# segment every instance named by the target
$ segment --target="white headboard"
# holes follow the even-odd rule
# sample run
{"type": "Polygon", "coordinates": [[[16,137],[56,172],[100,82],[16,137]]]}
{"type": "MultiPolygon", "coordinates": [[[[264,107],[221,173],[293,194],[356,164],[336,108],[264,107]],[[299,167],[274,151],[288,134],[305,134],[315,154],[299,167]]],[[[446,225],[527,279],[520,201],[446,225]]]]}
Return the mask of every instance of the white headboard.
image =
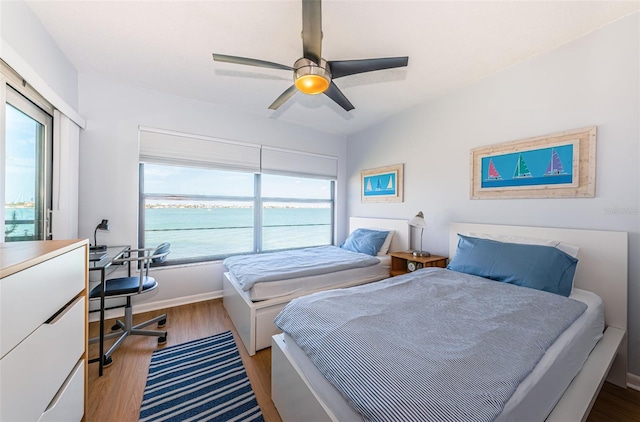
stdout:
{"type": "Polygon", "coordinates": [[[359,217],[350,217],[349,233],[358,228],[365,228],[389,230],[393,230],[394,234],[389,251],[394,252],[409,250],[409,229],[408,220],[404,219],[386,219],[359,217]]]}
{"type": "MultiPolygon", "coordinates": [[[[588,230],[536,227],[491,225],[467,223],[451,223],[450,227],[449,246],[450,259],[454,256],[458,240],[457,234],[484,233],[509,235],[560,241],[580,247],[574,285],[578,288],[594,292],[602,298],[605,304],[605,323],[627,331],[627,302],[628,244],[626,232],[588,230]]],[[[619,357],[611,370],[610,375],[626,378],[627,340],[625,339],[619,353],[619,357]]]]}

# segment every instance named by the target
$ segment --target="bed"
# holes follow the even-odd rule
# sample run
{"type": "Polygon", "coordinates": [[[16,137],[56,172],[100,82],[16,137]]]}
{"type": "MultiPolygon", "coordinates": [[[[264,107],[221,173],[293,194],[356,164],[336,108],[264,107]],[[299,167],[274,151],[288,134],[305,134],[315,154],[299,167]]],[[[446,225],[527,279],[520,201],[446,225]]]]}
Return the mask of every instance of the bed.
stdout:
{"type": "MultiPolygon", "coordinates": [[[[271,346],[271,337],[281,331],[272,323],[275,317],[290,300],[303,295],[327,289],[348,287],[377,281],[389,277],[389,257],[381,257],[381,262],[378,266],[333,273],[329,276],[321,275],[285,280],[278,280],[267,283],[263,286],[255,285],[251,291],[244,291],[229,272],[225,273],[223,279],[223,304],[237,331],[249,355],[254,355],[257,351],[271,346]],[[265,300],[254,300],[256,296],[260,298],[269,297],[265,300]]],[[[409,227],[406,220],[351,217],[349,227],[350,233],[359,228],[394,230],[389,251],[393,252],[409,249],[409,227]]]]}
{"type": "MultiPolygon", "coordinates": [[[[585,420],[605,378],[616,385],[626,387],[627,263],[627,235],[623,232],[617,232],[467,224],[452,224],[450,228],[450,257],[454,254],[458,241],[458,234],[485,233],[558,240],[580,247],[580,262],[575,273],[574,294],[583,295],[582,290],[596,293],[604,307],[598,305],[597,299],[587,309],[599,309],[604,315],[605,331],[591,352],[583,351],[586,361],[577,374],[564,374],[556,369],[567,363],[550,358],[561,339],[566,338],[570,330],[566,330],[547,351],[538,365],[520,385],[512,398],[519,392],[516,405],[505,404],[505,413],[494,420],[519,420],[537,407],[541,396],[554,388],[558,389],[555,396],[548,397],[550,413],[546,420],[551,421],[585,420]],[[512,406],[511,413],[506,413],[508,406],[512,406]],[[552,375],[546,378],[540,372],[552,375]]],[[[329,383],[290,336],[281,333],[273,337],[272,362],[272,398],[283,420],[344,420],[358,418],[352,408],[336,388],[329,383]]],[[[578,351],[569,349],[559,353],[571,357],[578,351]]]]}

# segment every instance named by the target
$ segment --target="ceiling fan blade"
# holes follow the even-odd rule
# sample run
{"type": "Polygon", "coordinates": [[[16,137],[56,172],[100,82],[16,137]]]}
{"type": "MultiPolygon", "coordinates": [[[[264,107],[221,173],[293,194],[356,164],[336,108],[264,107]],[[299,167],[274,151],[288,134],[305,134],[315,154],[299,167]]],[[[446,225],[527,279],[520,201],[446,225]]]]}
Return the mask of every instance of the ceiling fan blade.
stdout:
{"type": "Polygon", "coordinates": [[[216,61],[231,63],[245,65],[269,68],[283,70],[288,70],[293,71],[294,69],[292,67],[272,62],[255,59],[233,56],[217,54],[213,53],[213,60],[216,61]]]}
{"type": "Polygon", "coordinates": [[[331,74],[333,79],[339,78],[345,76],[362,73],[380,70],[400,67],[404,67],[408,65],[408,57],[393,57],[391,58],[381,58],[357,60],[331,61],[328,62],[331,74]]]}
{"type": "Polygon", "coordinates": [[[286,90],[269,106],[269,109],[274,110],[276,110],[294,95],[297,91],[297,89],[295,85],[293,85],[286,90]]]}
{"type": "Polygon", "coordinates": [[[303,47],[303,57],[313,61],[317,64],[320,64],[321,56],[322,30],[321,7],[321,0],[302,0],[302,18],[303,27],[302,31],[303,47]]]}
{"type": "Polygon", "coordinates": [[[343,108],[344,110],[349,111],[354,109],[354,107],[346,97],[340,90],[335,83],[331,82],[329,88],[323,93],[326,95],[343,108]]]}

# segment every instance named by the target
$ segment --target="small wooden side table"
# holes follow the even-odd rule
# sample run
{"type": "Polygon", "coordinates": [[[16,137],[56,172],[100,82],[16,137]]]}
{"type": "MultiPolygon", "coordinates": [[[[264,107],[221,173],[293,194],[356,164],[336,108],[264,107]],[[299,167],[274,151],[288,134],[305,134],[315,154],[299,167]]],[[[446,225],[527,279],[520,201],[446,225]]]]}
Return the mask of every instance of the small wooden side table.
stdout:
{"type": "Polygon", "coordinates": [[[445,268],[447,264],[447,257],[435,255],[433,255],[426,257],[417,257],[413,256],[412,252],[390,252],[391,260],[390,276],[395,276],[404,274],[426,267],[438,267],[445,268]]]}

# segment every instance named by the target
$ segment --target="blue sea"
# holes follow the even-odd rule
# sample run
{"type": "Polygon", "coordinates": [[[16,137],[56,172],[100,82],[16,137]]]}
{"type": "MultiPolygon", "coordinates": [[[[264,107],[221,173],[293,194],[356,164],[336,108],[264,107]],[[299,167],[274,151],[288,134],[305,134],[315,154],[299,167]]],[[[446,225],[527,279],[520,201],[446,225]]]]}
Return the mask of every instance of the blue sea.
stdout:
{"type": "MultiPolygon", "coordinates": [[[[33,237],[35,232],[34,214],[35,212],[34,208],[5,208],[5,237],[9,241],[11,237],[21,238],[23,239],[33,237]],[[26,221],[31,223],[16,223],[13,221],[26,221]]],[[[27,240],[33,240],[32,238],[27,240]]]]}
{"type": "MultiPolygon", "coordinates": [[[[145,246],[150,247],[165,242],[172,243],[170,259],[179,259],[208,256],[218,256],[241,253],[249,253],[253,251],[253,208],[148,208],[145,217],[145,246]]],[[[265,208],[263,214],[262,246],[264,251],[330,244],[332,240],[331,219],[331,208],[265,208]]],[[[14,212],[17,220],[33,220],[34,210],[30,208],[6,208],[5,213],[6,219],[5,228],[10,227],[14,212]]],[[[33,224],[18,224],[11,236],[33,235],[33,224]]]]}
{"type": "MultiPolygon", "coordinates": [[[[154,208],[146,210],[145,233],[145,245],[150,246],[167,241],[172,244],[170,259],[179,259],[197,256],[217,256],[241,253],[249,253],[253,251],[253,208],[154,208]]],[[[331,208],[265,208],[263,214],[262,246],[264,251],[288,248],[331,244],[331,208]]]]}

